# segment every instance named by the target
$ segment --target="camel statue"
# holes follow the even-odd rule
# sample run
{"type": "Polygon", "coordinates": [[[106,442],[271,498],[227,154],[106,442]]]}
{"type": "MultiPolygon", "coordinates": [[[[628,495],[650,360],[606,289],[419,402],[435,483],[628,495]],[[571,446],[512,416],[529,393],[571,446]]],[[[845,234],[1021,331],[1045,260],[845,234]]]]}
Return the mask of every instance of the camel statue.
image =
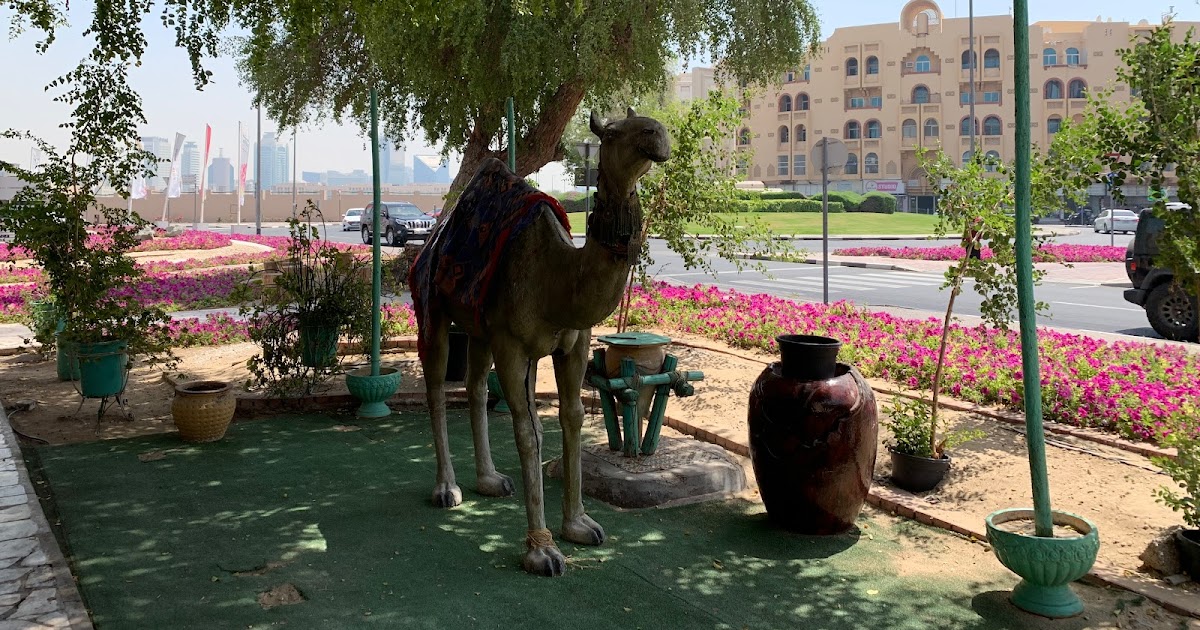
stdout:
{"type": "Polygon", "coordinates": [[[488,435],[486,377],[493,361],[510,408],[521,465],[528,528],[522,565],[528,573],[555,577],[565,573],[566,561],[545,524],[541,462],[543,432],[534,400],[538,359],[551,354],[560,401],[564,482],[562,538],[577,544],[600,545],[605,539],[604,529],[585,513],[581,495],[580,438],[584,412],[580,394],[589,352],[591,329],[618,306],[631,266],[641,252],[643,216],[634,186],[654,163],[668,160],[670,148],[666,130],[657,120],[637,115],[630,107],[627,117],[603,124],[593,112],[589,129],[601,139],[597,198],[583,247],[574,246],[565,214],[557,201],[525,183],[496,159],[486,159],[413,264],[409,277],[419,329],[418,342],[434,436],[438,472],[431,499],[436,506],[454,507],[463,501],[448,449],[444,386],[450,325],[454,322],[469,334],[466,385],[474,444],[477,493],[498,498],[514,494],[513,481],[494,468],[488,435]]]}

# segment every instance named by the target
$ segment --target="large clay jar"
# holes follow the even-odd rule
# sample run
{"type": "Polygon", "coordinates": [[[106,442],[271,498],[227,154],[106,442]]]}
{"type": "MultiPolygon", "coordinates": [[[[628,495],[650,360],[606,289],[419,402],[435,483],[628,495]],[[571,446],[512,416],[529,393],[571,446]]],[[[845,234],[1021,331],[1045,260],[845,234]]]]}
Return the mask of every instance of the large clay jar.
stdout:
{"type": "Polygon", "coordinates": [[[768,365],[752,387],[749,406],[750,450],[754,471],[769,517],[788,529],[807,534],[823,535],[842,533],[852,528],[870,489],[877,450],[878,428],[877,405],[871,388],[856,368],[835,362],[841,343],[832,338],[801,335],[778,336],[782,361],[768,365]]]}
{"type": "Polygon", "coordinates": [[[177,385],[174,399],[172,403],[172,417],[182,440],[186,442],[210,442],[222,439],[234,415],[236,407],[236,398],[228,383],[217,381],[199,381],[177,385]]]}

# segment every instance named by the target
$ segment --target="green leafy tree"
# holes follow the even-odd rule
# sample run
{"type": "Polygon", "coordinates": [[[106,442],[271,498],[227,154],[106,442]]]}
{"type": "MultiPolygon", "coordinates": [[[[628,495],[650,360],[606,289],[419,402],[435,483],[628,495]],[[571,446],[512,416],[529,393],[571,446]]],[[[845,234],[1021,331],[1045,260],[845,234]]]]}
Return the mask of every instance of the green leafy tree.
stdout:
{"type": "MultiPolygon", "coordinates": [[[[671,136],[672,156],[667,162],[653,169],[640,181],[639,192],[647,224],[647,233],[663,239],[669,248],[681,256],[687,268],[698,268],[711,273],[713,255],[732,262],[740,270],[745,263],[743,253],[752,249],[769,257],[790,251],[786,242],[776,239],[766,223],[751,215],[729,213],[735,202],[737,177],[731,167],[737,157],[733,142],[736,131],[742,123],[738,99],[721,92],[713,92],[705,98],[684,103],[672,102],[650,113],[664,124],[671,136]],[[697,231],[711,237],[703,239],[696,238],[697,231]]],[[[638,269],[644,274],[655,262],[644,244],[638,269]]]]}
{"type": "Polygon", "coordinates": [[[1163,199],[1156,202],[1155,215],[1164,221],[1164,229],[1158,239],[1156,262],[1172,270],[1177,280],[1172,290],[1185,290],[1194,297],[1200,290],[1200,72],[1200,45],[1191,29],[1178,38],[1170,20],[1133,40],[1133,46],[1117,51],[1124,65],[1117,70],[1117,82],[1127,85],[1134,98],[1130,102],[1116,97],[1112,88],[1091,93],[1082,121],[1066,126],[1061,145],[1055,144],[1063,158],[1060,168],[1076,189],[1102,181],[1110,173],[1113,197],[1123,199],[1123,187],[1131,183],[1164,189],[1172,168],[1177,182],[1177,197],[1191,208],[1166,211],[1163,199]]]}

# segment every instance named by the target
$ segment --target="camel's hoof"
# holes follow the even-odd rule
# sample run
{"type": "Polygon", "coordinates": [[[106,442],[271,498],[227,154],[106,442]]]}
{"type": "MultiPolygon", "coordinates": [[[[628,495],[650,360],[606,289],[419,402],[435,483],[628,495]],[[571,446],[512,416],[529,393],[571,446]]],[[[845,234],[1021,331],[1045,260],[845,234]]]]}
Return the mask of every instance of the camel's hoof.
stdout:
{"type": "Polygon", "coordinates": [[[605,539],[605,534],[603,528],[585,513],[578,518],[570,521],[564,520],[562,531],[562,539],[578,544],[596,546],[601,545],[605,539]]]}
{"type": "Polygon", "coordinates": [[[523,558],[522,565],[525,571],[531,574],[547,577],[558,577],[564,575],[566,568],[566,559],[557,546],[551,545],[549,546],[537,546],[528,550],[523,558]]]}
{"type": "Polygon", "coordinates": [[[512,496],[515,491],[515,486],[511,478],[498,472],[495,472],[490,475],[477,477],[477,492],[482,495],[492,497],[505,497],[512,496]]]}
{"type": "Polygon", "coordinates": [[[457,506],[462,503],[462,494],[461,490],[456,484],[444,483],[440,483],[436,485],[432,495],[432,502],[435,507],[449,508],[457,506]]]}

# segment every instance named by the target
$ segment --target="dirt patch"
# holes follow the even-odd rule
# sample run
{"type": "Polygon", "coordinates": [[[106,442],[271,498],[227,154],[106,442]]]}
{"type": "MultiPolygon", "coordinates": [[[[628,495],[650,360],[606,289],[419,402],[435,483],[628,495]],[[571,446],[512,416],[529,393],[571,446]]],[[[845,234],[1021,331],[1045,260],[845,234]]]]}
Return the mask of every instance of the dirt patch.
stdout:
{"type": "Polygon", "coordinates": [[[298,604],[304,602],[305,598],[299,590],[291,583],[285,583],[269,590],[258,594],[257,600],[260,606],[264,609],[269,609],[280,606],[298,604]]]}

